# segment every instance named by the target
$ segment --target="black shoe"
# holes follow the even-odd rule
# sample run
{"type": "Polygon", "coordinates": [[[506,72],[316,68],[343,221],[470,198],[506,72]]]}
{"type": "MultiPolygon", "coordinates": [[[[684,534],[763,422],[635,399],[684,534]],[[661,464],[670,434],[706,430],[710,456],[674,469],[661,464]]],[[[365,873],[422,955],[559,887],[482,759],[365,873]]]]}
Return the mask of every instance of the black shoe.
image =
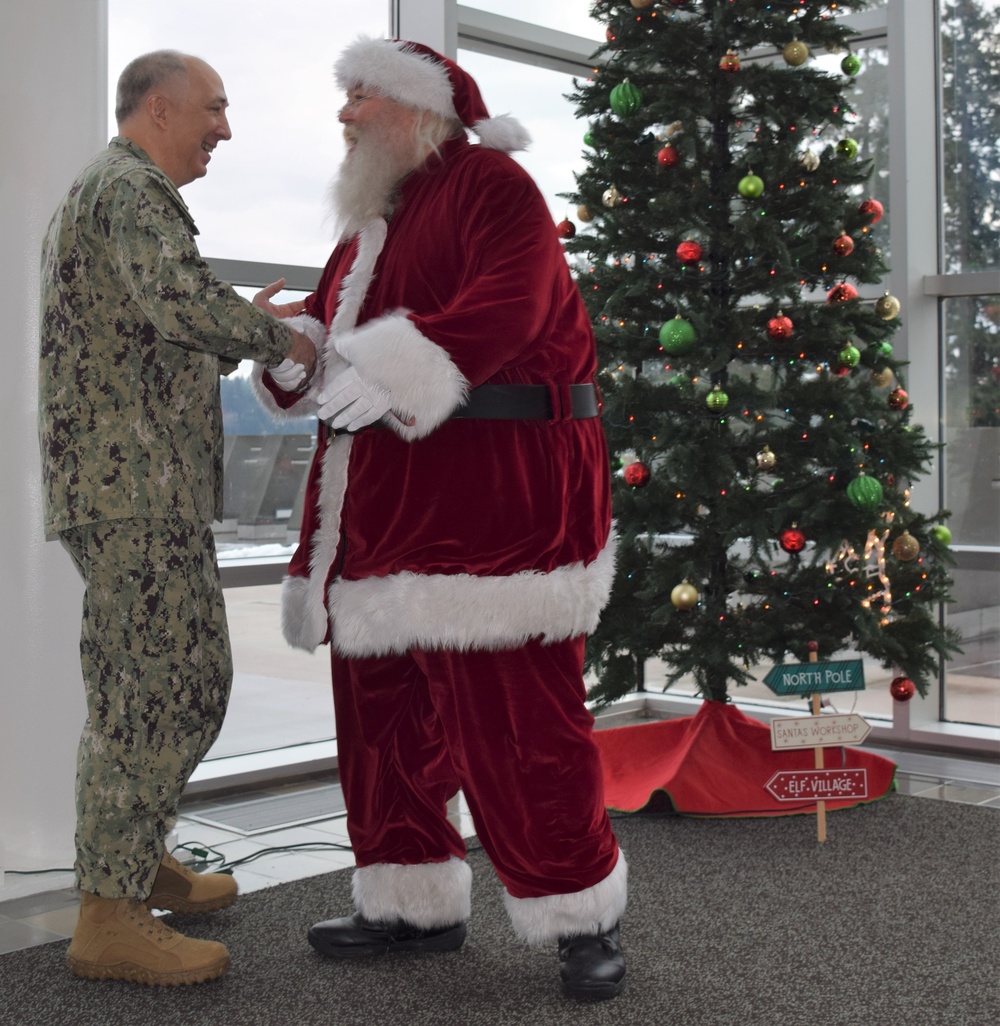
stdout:
{"type": "Polygon", "coordinates": [[[620,941],[619,925],[615,924],[612,928],[597,935],[568,937],[559,939],[560,973],[565,994],[579,1001],[598,1001],[616,997],[623,991],[625,984],[625,960],[620,941]]]}
{"type": "Polygon", "coordinates": [[[466,936],[466,926],[464,922],[445,927],[421,929],[399,920],[392,922],[370,922],[358,912],[351,916],[317,923],[308,930],[308,940],[312,947],[324,955],[343,958],[363,957],[402,953],[425,953],[451,951],[460,947],[466,936]]]}

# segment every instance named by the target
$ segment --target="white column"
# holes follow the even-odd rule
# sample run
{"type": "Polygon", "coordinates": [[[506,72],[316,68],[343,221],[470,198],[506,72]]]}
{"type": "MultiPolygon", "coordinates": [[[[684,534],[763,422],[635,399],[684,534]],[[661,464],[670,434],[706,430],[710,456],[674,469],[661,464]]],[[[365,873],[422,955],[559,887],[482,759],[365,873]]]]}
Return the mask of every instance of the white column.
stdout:
{"type": "MultiPolygon", "coordinates": [[[[78,653],[82,584],[60,543],[44,539],[41,523],[39,460],[37,438],[38,270],[41,239],[55,207],[84,161],[106,144],[106,0],[33,0],[4,6],[0,50],[0,137],[5,141],[0,196],[0,278],[5,284],[4,372],[0,374],[3,460],[3,540],[0,563],[3,668],[0,705],[0,870],[71,866],[73,858],[75,753],[85,711],[78,653]]],[[[0,875],[0,897],[52,887],[51,877],[16,877],[0,875]]]]}
{"type": "Polygon", "coordinates": [[[457,57],[457,0],[390,0],[390,31],[392,36],[424,44],[453,59],[457,57]]]}
{"type": "MultiPolygon", "coordinates": [[[[933,442],[940,438],[940,378],[938,348],[938,299],[923,294],[924,277],[938,274],[939,240],[938,134],[934,129],[937,105],[936,20],[936,0],[889,0],[887,8],[889,55],[889,125],[891,252],[890,292],[900,300],[903,325],[894,343],[897,354],[911,363],[904,372],[915,423],[920,425],[933,442]]],[[[908,729],[939,721],[940,681],[936,680],[923,701],[917,697],[907,703],[894,703],[894,718],[897,728],[908,729]]],[[[940,508],[942,462],[935,456],[931,472],[914,484],[911,495],[912,507],[927,514],[940,508]]]]}

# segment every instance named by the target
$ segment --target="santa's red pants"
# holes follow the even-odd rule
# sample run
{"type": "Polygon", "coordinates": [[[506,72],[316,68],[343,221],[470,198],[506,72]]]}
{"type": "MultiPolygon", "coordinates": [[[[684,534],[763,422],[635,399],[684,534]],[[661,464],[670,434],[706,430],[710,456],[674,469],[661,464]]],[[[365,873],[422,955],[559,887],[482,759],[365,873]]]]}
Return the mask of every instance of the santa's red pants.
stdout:
{"type": "MultiPolygon", "coordinates": [[[[358,866],[417,866],[463,858],[466,845],[447,817],[447,803],[461,787],[469,806],[478,837],[510,896],[518,900],[585,892],[611,877],[620,855],[604,805],[601,758],[592,738],[593,717],[585,705],[586,692],[582,676],[583,636],[552,644],[529,643],[519,649],[500,651],[412,651],[405,655],[368,658],[332,657],[339,768],[348,811],[348,827],[358,866]]],[[[616,880],[624,903],[624,864],[616,880]]]]}

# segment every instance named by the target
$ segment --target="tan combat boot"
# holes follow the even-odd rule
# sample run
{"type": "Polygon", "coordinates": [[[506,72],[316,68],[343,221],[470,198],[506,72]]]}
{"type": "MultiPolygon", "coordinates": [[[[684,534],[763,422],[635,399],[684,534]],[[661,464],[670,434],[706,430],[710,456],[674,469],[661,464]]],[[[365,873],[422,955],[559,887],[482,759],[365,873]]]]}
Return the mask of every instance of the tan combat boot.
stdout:
{"type": "Polygon", "coordinates": [[[89,979],[130,981],[149,985],[170,986],[194,984],[217,978],[225,972],[230,962],[228,951],[222,943],[188,938],[174,931],[152,915],[146,905],[135,899],[109,899],[83,892],[79,919],[67,953],[68,964],[74,975],[89,979]]]}
{"type": "Polygon", "coordinates": [[[170,854],[165,854],[155,878],[152,891],[145,903],[147,907],[184,914],[195,914],[214,911],[230,906],[236,900],[238,887],[232,875],[220,873],[198,873],[185,866],[170,854]]]}

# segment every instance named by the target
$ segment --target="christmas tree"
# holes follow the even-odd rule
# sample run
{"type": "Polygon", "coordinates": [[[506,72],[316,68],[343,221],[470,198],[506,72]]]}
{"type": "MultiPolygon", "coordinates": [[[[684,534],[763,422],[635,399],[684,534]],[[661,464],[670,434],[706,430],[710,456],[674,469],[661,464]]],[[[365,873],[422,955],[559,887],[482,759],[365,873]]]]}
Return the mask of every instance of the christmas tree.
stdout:
{"type": "Polygon", "coordinates": [[[928,470],[935,447],[911,418],[903,363],[893,350],[900,303],[880,288],[864,299],[857,286],[879,286],[887,270],[883,257],[884,206],[871,192],[872,161],[855,138],[858,119],[847,94],[865,65],[849,48],[854,34],[837,16],[866,6],[853,0],[827,5],[811,0],[597,0],[591,13],[608,27],[592,79],[577,83],[572,99],[586,124],[586,164],[568,198],[585,230],[568,220],[560,227],[597,332],[606,430],[615,463],[614,513],[619,535],[619,570],[613,595],[588,648],[588,665],[599,681],[591,696],[603,703],[642,688],[645,661],[659,657],[669,668],[667,683],[692,677],[704,698],[722,702],[761,665],[806,658],[813,641],[822,660],[850,647],[913,681],[921,694],[958,638],[938,623],[937,608],[949,586],[946,513],[921,514],[909,504],[909,484],[928,470]]]}

